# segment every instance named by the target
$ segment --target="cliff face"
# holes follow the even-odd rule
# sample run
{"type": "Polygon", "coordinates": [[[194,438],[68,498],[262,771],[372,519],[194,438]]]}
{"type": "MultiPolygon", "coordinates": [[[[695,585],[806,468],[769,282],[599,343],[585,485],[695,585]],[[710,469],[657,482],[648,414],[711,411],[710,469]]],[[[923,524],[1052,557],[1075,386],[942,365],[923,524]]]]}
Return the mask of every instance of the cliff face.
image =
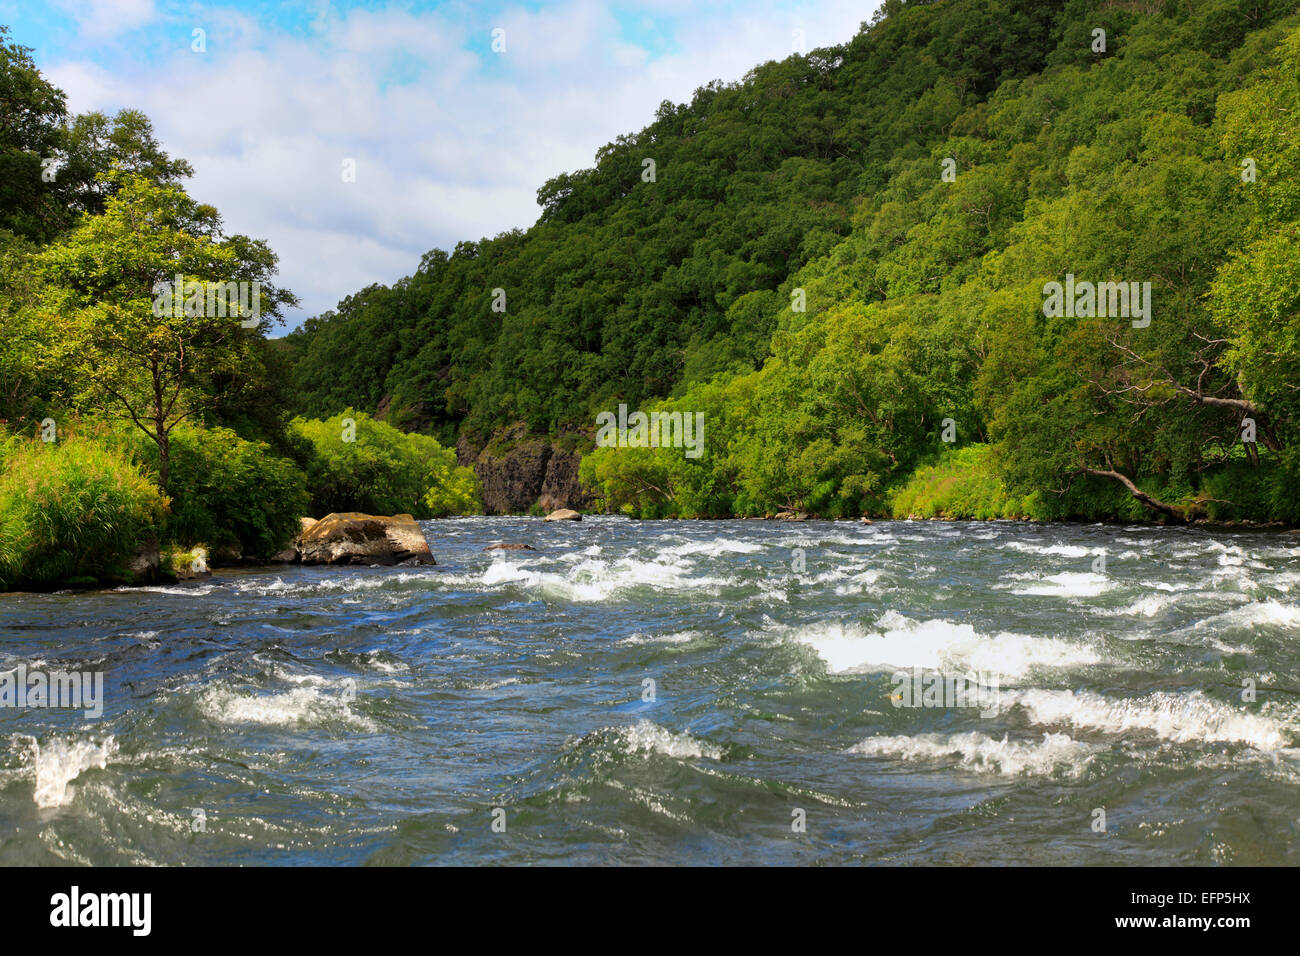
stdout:
{"type": "Polygon", "coordinates": [[[591,505],[590,497],[582,493],[577,472],[582,455],[561,448],[546,439],[529,438],[523,425],[516,425],[496,433],[486,448],[476,449],[463,438],[457,445],[458,463],[472,467],[482,486],[482,501],[487,514],[527,513],[535,504],[547,512],[560,508],[582,509],[591,505]]]}

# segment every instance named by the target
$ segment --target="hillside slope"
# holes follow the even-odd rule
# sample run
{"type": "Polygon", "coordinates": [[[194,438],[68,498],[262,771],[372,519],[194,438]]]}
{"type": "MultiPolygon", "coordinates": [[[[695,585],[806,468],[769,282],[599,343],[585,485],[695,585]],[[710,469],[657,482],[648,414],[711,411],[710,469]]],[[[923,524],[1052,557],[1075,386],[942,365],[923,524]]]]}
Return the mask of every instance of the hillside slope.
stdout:
{"type": "Polygon", "coordinates": [[[1209,517],[1296,521],[1300,471],[1294,440],[1300,400],[1297,257],[1297,17],[1291,4],[1217,0],[1183,3],[943,1],[887,4],[887,15],[842,45],[755,68],[741,83],[707,85],[686,105],[663,104],[650,126],[599,150],[594,168],[560,176],[539,188],[542,218],[530,229],[427,254],[411,278],[361,291],[285,340],[301,414],[326,415],[346,405],[386,411],[391,420],[460,442],[465,461],[502,435],[592,435],[597,414],[619,406],[705,414],[705,453],[692,459],[678,449],[604,448],[584,457],[583,476],[603,504],[638,514],[724,515],[794,508],[833,516],[888,510],[892,491],[918,467],[970,442],[992,443],[994,454],[971,456],[1033,517],[1209,517]]]}

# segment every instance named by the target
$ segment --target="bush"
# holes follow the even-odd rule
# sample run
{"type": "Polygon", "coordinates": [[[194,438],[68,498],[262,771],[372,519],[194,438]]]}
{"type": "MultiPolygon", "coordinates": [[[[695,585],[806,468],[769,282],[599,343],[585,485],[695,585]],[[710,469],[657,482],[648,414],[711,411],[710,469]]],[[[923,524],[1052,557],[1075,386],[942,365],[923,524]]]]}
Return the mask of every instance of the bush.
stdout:
{"type": "Polygon", "coordinates": [[[1300,523],[1300,448],[1289,448],[1278,454],[1261,455],[1259,467],[1253,467],[1244,459],[1233,460],[1205,481],[1206,516],[1215,521],[1240,521],[1300,523]]]}
{"type": "MultiPolygon", "coordinates": [[[[226,428],[202,429],[185,423],[171,431],[169,489],[172,501],[171,514],[166,524],[165,540],[185,546],[203,542],[218,552],[237,553],[245,557],[267,558],[284,548],[299,529],[299,518],[306,513],[309,500],[302,471],[290,460],[274,456],[264,442],[248,442],[226,428]]],[[[131,439],[146,464],[157,473],[157,446],[137,430],[131,439]]]]}
{"type": "Polygon", "coordinates": [[[983,520],[1002,518],[1039,517],[1031,501],[1019,498],[1009,493],[994,469],[989,446],[976,444],[957,449],[945,455],[938,463],[919,467],[893,495],[891,509],[894,518],[910,517],[983,520]]]}
{"type": "Polygon", "coordinates": [[[458,466],[455,453],[428,436],[404,432],[350,408],[326,420],[295,419],[289,427],[298,444],[311,491],[311,504],[316,517],[332,512],[355,511],[385,515],[408,512],[419,519],[480,512],[478,482],[470,468],[458,466]],[[345,428],[345,420],[350,420],[351,428],[345,428]]]}
{"type": "Polygon", "coordinates": [[[63,582],[128,580],[127,563],[140,546],[155,535],[166,513],[167,501],[128,454],[106,439],[71,436],[56,442],[7,442],[0,481],[0,586],[7,588],[26,585],[47,586],[63,582]]]}

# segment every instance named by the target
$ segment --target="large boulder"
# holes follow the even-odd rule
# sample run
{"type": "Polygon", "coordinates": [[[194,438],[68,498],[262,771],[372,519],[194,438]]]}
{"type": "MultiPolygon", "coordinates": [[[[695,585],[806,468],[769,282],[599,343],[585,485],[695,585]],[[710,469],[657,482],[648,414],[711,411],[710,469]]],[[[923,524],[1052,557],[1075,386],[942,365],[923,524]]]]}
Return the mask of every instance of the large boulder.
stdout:
{"type": "Polygon", "coordinates": [[[425,536],[412,515],[377,516],[354,512],[329,514],[303,531],[298,542],[299,559],[305,564],[360,564],[403,565],[435,564],[425,536]]]}
{"type": "Polygon", "coordinates": [[[578,521],[582,520],[581,514],[576,511],[569,509],[558,509],[545,516],[545,521],[578,521]]]}

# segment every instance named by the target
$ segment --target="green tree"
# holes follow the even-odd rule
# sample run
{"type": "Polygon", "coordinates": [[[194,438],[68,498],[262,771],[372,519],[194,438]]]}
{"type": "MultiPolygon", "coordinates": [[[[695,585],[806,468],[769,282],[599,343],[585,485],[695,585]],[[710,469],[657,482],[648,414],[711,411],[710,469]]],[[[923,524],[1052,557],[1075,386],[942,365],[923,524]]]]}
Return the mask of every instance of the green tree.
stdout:
{"type": "Polygon", "coordinates": [[[84,215],[77,229],[33,258],[43,283],[38,310],[58,333],[57,345],[77,384],[71,402],[126,418],[157,444],[159,485],[167,491],[170,470],[169,435],[177,425],[216,401],[210,384],[219,377],[239,382],[256,338],[294,297],[270,283],[277,259],[264,242],[223,234],[217,210],[198,203],[177,187],[158,185],[145,177],[114,174],[119,189],[107,199],[103,215],[84,215]],[[209,291],[230,282],[247,282],[246,312],[209,291]],[[181,308],[174,308],[179,285],[181,308]]]}

